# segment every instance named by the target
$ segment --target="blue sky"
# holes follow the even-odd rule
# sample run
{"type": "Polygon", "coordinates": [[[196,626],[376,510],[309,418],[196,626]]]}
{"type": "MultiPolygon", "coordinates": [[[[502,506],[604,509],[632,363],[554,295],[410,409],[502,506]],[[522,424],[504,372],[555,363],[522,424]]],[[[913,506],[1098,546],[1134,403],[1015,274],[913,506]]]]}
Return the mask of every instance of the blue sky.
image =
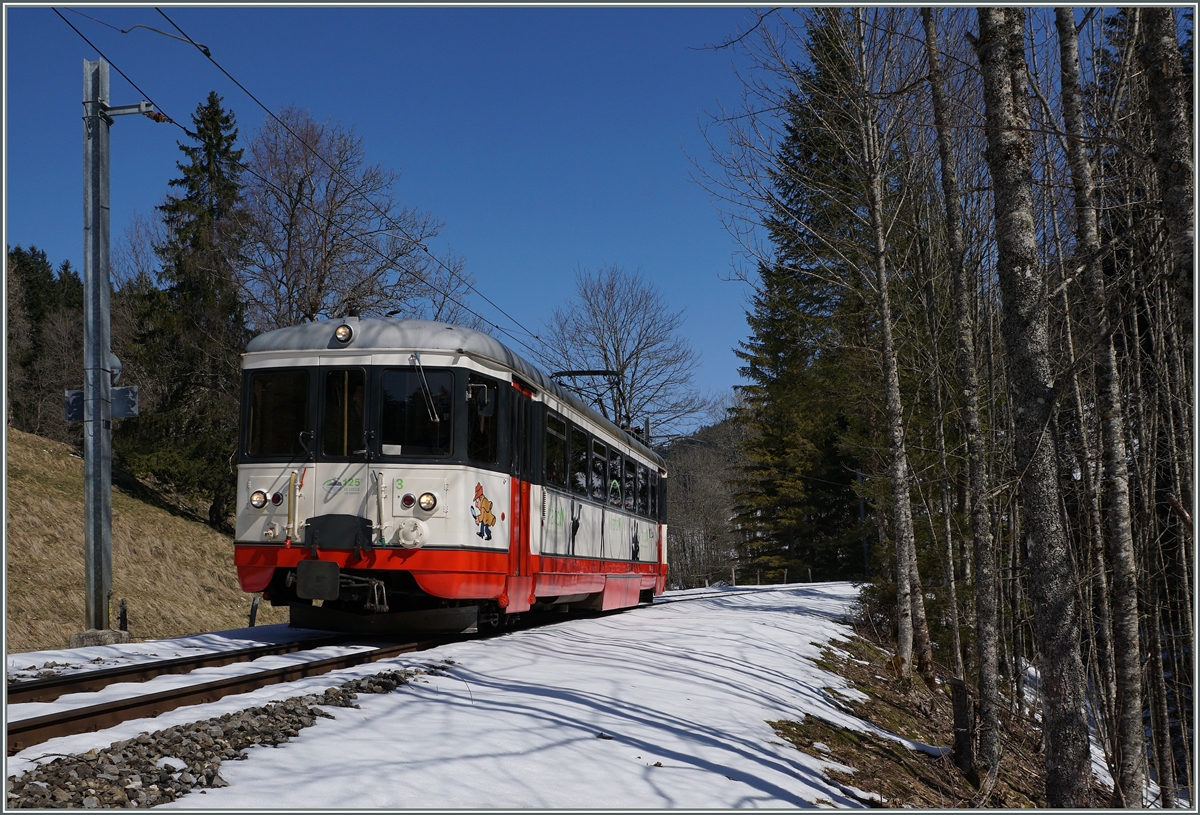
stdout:
{"type": "MultiPolygon", "coordinates": [[[[683,331],[703,357],[695,382],[706,392],[725,392],[739,381],[732,349],[745,335],[746,286],[729,281],[737,249],[704,189],[690,180],[693,159],[709,162],[701,127],[721,104],[735,106],[741,89],[733,68],[736,54],[703,48],[734,33],[750,12],[741,8],[163,8],[173,20],[270,109],[294,105],[357,129],[369,160],[399,170],[398,199],[436,216],[446,225],[431,250],[461,254],[483,293],[535,331],[574,291],[572,270],[616,263],[643,271],[686,316],[683,331]]],[[[5,231],[8,245],[39,246],[55,265],[65,259],[82,269],[81,134],[82,61],[100,56],[49,8],[6,8],[5,231]]],[[[190,45],[140,28],[126,35],[63,8],[63,15],[171,117],[184,122],[213,88],[237,116],[243,140],[250,138],[266,114],[190,45]]],[[[178,128],[124,116],[112,127],[112,232],[114,245],[134,212],[151,216],[176,172],[178,128]]],[[[122,30],[138,24],[174,32],[155,8],[78,6],[77,10],[122,30]]],[[[111,105],[132,104],[143,98],[113,69],[111,105]]],[[[511,324],[477,298],[472,303],[484,316],[511,329],[511,324]]]]}

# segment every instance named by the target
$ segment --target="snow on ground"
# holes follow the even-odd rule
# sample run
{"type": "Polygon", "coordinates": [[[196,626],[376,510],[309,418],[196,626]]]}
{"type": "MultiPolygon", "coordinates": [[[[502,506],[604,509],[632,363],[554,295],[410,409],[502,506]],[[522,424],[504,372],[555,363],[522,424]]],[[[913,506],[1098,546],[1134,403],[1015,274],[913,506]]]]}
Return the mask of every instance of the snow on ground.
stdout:
{"type": "MultiPolygon", "coordinates": [[[[167,807],[252,809],[401,808],[700,808],[864,806],[824,777],[822,770],[848,768],[804,754],[776,736],[767,721],[815,715],[836,725],[882,732],[845,712],[835,696],[858,697],[843,678],[815,666],[822,649],[852,636],[843,620],[857,592],[850,583],[790,585],[769,592],[748,588],[733,594],[677,593],[652,606],[410,654],[127,723],[101,732],[57,739],[9,757],[5,775],[22,772],[40,757],[81,752],[132,736],[288,697],[318,692],[352,678],[404,667],[445,666],[445,670],[388,694],[359,696],[360,709],[328,708],[336,719],[320,721],[280,748],[250,748],[247,761],[225,761],[220,772],[231,786],[188,795],[167,807]]],[[[154,649],[205,647],[206,638],[185,638],[154,649]]],[[[44,653],[10,656],[9,667],[43,660],[44,653]]],[[[104,648],[144,654],[149,643],[104,648]]],[[[885,733],[914,749],[941,752],[885,733]]],[[[249,640],[269,629],[236,631],[249,640]]]]}

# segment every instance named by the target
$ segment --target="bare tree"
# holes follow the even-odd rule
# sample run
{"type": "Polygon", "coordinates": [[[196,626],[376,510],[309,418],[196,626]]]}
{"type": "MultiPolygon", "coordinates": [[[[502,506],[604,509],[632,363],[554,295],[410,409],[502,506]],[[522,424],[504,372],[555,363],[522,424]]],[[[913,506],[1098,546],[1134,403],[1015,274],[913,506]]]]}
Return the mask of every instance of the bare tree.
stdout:
{"type": "Polygon", "coordinates": [[[1104,276],[1099,262],[1100,242],[1091,167],[1086,151],[1077,33],[1073,8],[1060,8],[1055,11],[1059,38],[1062,103],[1068,160],[1074,189],[1076,221],[1076,253],[1094,304],[1096,342],[1100,345],[1097,357],[1099,410],[1104,447],[1104,489],[1108,524],[1104,531],[1113,566],[1112,596],[1118,713],[1117,720],[1116,760],[1118,771],[1113,797],[1113,806],[1136,806],[1141,804],[1143,736],[1141,677],[1136,563],[1130,513],[1129,480],[1117,357],[1112,337],[1107,331],[1108,320],[1104,276]]]}
{"type": "MultiPolygon", "coordinates": [[[[165,296],[156,283],[160,268],[154,247],[166,243],[166,231],[160,219],[151,219],[135,212],[125,231],[113,246],[112,253],[111,343],[113,352],[122,361],[124,381],[138,385],[140,415],[149,415],[157,410],[164,395],[173,385],[166,367],[158,360],[141,353],[140,343],[153,329],[153,323],[158,313],[165,309],[165,296]]],[[[123,438],[117,434],[117,455],[122,453],[123,438]]]]}
{"type": "Polygon", "coordinates": [[[743,110],[717,119],[726,131],[730,146],[712,146],[721,177],[708,176],[704,185],[728,206],[727,225],[756,263],[793,275],[800,285],[872,303],[874,329],[867,339],[882,378],[887,468],[895,544],[897,564],[897,652],[904,676],[910,676],[915,649],[918,671],[927,682],[933,682],[934,666],[916,558],[909,468],[891,285],[905,271],[902,245],[912,235],[904,221],[919,183],[920,162],[909,161],[902,147],[911,128],[912,87],[919,82],[911,18],[898,9],[819,9],[793,16],[780,12],[761,16],[752,33],[736,41],[754,62],[754,77],[745,79],[743,110]],[[785,252],[761,245],[758,225],[766,219],[774,242],[794,248],[785,252]],[[812,144],[794,145],[793,138],[819,132],[812,144]],[[803,125],[791,113],[803,108],[803,125]],[[809,154],[821,150],[823,154],[815,162],[809,154]]]}
{"type": "Polygon", "coordinates": [[[473,287],[475,279],[466,272],[464,258],[450,254],[445,260],[434,260],[425,267],[425,284],[420,296],[409,299],[392,311],[404,316],[454,324],[482,331],[488,331],[488,324],[471,309],[467,302],[467,289],[473,287]]]}
{"type": "Polygon", "coordinates": [[[113,246],[111,265],[114,290],[118,290],[140,277],[152,281],[156,280],[160,267],[154,248],[164,244],[167,239],[165,227],[160,219],[150,219],[138,212],[134,212],[124,232],[113,246]]]}
{"type": "Polygon", "coordinates": [[[985,441],[980,420],[979,387],[975,358],[970,279],[966,269],[958,170],[950,125],[950,109],[938,48],[937,28],[932,9],[926,8],[921,10],[925,28],[933,117],[937,131],[950,266],[958,383],[961,387],[963,419],[967,445],[969,490],[971,495],[971,522],[976,576],[975,605],[976,611],[980,732],[977,759],[985,773],[997,770],[999,763],[998,629],[996,566],[988,504],[990,489],[986,468],[985,441]]]}
{"type": "Polygon", "coordinates": [[[1043,697],[1047,802],[1052,806],[1088,806],[1090,802],[1090,766],[1085,686],[1080,644],[1081,635],[1074,570],[1063,525],[1053,413],[1054,396],[1045,282],[1038,259],[1033,204],[1031,121],[1028,100],[1029,77],[1025,54],[1025,11],[1014,7],[978,10],[980,31],[975,45],[983,75],[989,164],[992,176],[998,256],[997,270],[1004,302],[1002,328],[1009,365],[1024,527],[1029,552],[1039,651],[1040,685],[1043,697]]]}
{"type": "Polygon", "coordinates": [[[438,234],[442,225],[427,214],[398,204],[392,191],[398,174],[377,164],[367,164],[361,138],[339,124],[318,124],[308,112],[291,106],[267,121],[248,147],[246,186],[243,191],[248,239],[241,279],[251,324],[257,331],[340,315],[355,309],[363,314],[402,313],[411,316],[447,317],[454,314],[453,301],[463,302],[469,282],[462,273],[461,259],[439,264],[428,252],[424,243],[438,234]]]}
{"type": "Polygon", "coordinates": [[[732,481],[744,463],[741,446],[746,436],[746,426],[730,418],[732,399],[727,399],[724,409],[713,409],[706,418],[712,421],[691,435],[675,439],[664,452],[669,474],[668,529],[672,585],[688,588],[700,586],[729,574],[738,554],[732,481]],[[706,511],[696,512],[695,507],[704,507],[706,511]]]}
{"type": "Polygon", "coordinates": [[[60,441],[78,444],[81,440],[80,427],[63,422],[63,395],[65,390],[78,387],[84,362],[83,353],[83,327],[77,313],[59,308],[44,319],[40,335],[41,348],[32,370],[32,379],[38,388],[35,397],[36,434],[60,441]]]}
{"type": "MultiPolygon", "coordinates": [[[[1154,127],[1155,167],[1161,189],[1163,214],[1173,261],[1172,280],[1181,297],[1179,312],[1190,330],[1194,298],[1193,272],[1195,235],[1194,208],[1193,118],[1189,111],[1190,76],[1183,70],[1177,35],[1175,10],[1170,7],[1149,7],[1139,11],[1144,21],[1145,43],[1139,53],[1146,75],[1154,127]]],[[[1186,338],[1190,358],[1192,338],[1188,329],[1186,338]]]]}
{"type": "Polygon", "coordinates": [[[582,268],[575,271],[576,300],[555,310],[542,337],[545,349],[538,360],[552,371],[610,371],[611,375],[563,377],[564,384],[590,402],[607,418],[628,429],[648,419],[653,438],[675,435],[708,404],[692,384],[692,374],[700,357],[678,332],[684,321],[683,310],[674,311],[658,289],[638,272],[630,273],[616,264],[592,272],[582,268]]]}

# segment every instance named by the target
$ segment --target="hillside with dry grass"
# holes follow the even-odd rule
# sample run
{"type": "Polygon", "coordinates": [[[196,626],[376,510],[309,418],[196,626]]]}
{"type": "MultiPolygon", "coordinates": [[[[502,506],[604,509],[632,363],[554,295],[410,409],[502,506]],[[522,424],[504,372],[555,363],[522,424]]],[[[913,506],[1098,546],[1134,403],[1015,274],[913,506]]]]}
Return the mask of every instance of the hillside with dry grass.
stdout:
{"type": "MultiPolygon", "coordinates": [[[[5,555],[6,652],[10,653],[67,647],[70,636],[84,629],[84,560],[83,459],[69,446],[8,428],[7,433],[6,522],[5,555]]],[[[112,625],[115,629],[120,598],[127,601],[129,632],[138,641],[247,626],[251,597],[238,588],[232,557],[232,539],[215,531],[186,509],[156,498],[155,492],[119,475],[113,491],[113,558],[112,625]]],[[[258,624],[286,622],[286,609],[275,609],[264,603],[258,612],[258,624]]]]}

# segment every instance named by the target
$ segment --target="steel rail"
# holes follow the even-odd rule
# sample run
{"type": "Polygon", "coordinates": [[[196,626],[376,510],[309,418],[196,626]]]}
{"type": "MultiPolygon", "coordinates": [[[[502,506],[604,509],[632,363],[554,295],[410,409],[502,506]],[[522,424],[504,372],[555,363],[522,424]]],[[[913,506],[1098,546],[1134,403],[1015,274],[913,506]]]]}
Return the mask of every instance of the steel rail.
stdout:
{"type": "Polygon", "coordinates": [[[673,603],[694,601],[742,595],[783,591],[793,588],[793,584],[779,584],[771,586],[762,586],[756,585],[744,587],[734,587],[728,591],[715,591],[707,594],[682,597],[664,597],[660,595],[655,597],[653,603],[637,606],[642,607],[665,606],[673,603]]]}
{"type": "Polygon", "coordinates": [[[252,691],[272,684],[283,683],[380,660],[405,653],[424,650],[462,640],[462,635],[388,646],[254,673],[105,703],[6,723],[6,734],[8,755],[56,737],[97,731],[132,719],[155,716],[180,707],[211,702],[230,695],[252,691]]]}
{"type": "Polygon", "coordinates": [[[24,680],[10,681],[7,686],[6,699],[7,704],[51,701],[67,694],[95,691],[122,681],[136,682],[145,681],[160,675],[185,673],[204,667],[217,667],[258,658],[343,643],[353,639],[346,634],[249,647],[162,660],[149,661],[78,673],[24,680]]]}

